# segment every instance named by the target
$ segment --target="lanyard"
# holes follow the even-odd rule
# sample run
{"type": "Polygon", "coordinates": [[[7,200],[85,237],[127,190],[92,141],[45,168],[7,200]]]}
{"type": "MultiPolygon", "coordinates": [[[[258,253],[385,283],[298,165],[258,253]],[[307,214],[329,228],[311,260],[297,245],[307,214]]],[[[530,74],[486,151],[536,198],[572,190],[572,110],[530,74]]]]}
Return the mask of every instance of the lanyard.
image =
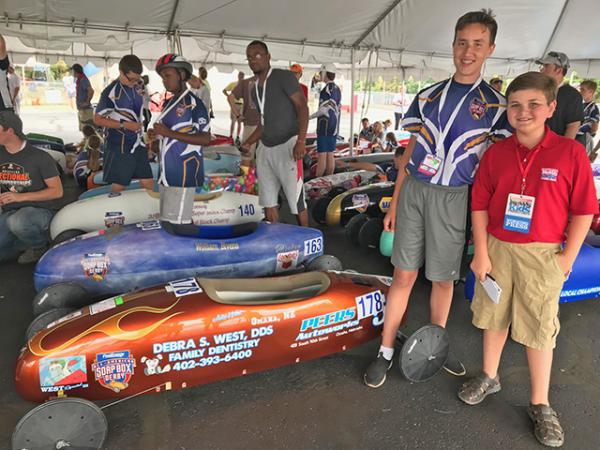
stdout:
{"type": "Polygon", "coordinates": [[[268,72],[264,82],[263,87],[262,97],[259,96],[258,87],[259,81],[258,77],[254,86],[255,88],[255,92],[259,106],[261,114],[261,125],[265,126],[264,125],[264,118],[265,112],[264,105],[265,107],[266,94],[267,82],[270,75],[272,71],[271,67],[268,72]]]}
{"type": "Polygon", "coordinates": [[[515,152],[517,159],[518,164],[522,178],[521,181],[521,197],[524,193],[526,184],[526,178],[532,166],[533,161],[539,152],[542,146],[538,146],[534,151],[527,155],[529,159],[526,166],[524,167],[520,157],[518,147],[515,148],[515,152]]]}
{"type": "MultiPolygon", "coordinates": [[[[177,105],[188,92],[190,92],[189,86],[174,102],[170,102],[167,106],[159,115],[156,119],[149,124],[148,128],[152,128],[155,123],[160,123],[163,118],[177,105]]],[[[160,152],[162,153],[164,143],[162,137],[160,140],[160,152]]]]}
{"type": "MultiPolygon", "coordinates": [[[[482,77],[481,75],[465,95],[460,100],[449,117],[447,122],[437,139],[436,148],[436,155],[438,155],[439,151],[443,149],[444,142],[456,117],[460,110],[465,100],[470,93],[479,86],[482,81],[482,77]]],[[[448,92],[453,79],[449,79],[442,92],[438,108],[438,125],[441,129],[441,112],[445,103],[448,92]]]]}

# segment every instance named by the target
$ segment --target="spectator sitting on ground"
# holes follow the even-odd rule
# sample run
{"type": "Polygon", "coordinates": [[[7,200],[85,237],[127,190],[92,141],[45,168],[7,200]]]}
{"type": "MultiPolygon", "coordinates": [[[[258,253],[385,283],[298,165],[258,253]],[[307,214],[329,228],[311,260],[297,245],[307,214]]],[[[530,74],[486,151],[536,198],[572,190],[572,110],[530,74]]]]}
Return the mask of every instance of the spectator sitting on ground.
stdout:
{"type": "Polygon", "coordinates": [[[384,127],[384,133],[386,134],[391,131],[392,131],[392,122],[390,119],[386,119],[383,123],[384,127]]]}
{"type": "Polygon", "coordinates": [[[29,144],[23,132],[21,119],[11,111],[2,111],[0,117],[0,262],[12,260],[18,256],[18,262],[24,264],[37,261],[48,248],[50,222],[59,205],[52,201],[63,197],[63,188],[56,164],[48,153],[29,144]]]}
{"type": "Polygon", "coordinates": [[[373,124],[371,140],[370,141],[372,145],[372,153],[377,153],[385,151],[385,145],[384,140],[385,138],[383,124],[378,121],[373,124]]]}
{"type": "Polygon", "coordinates": [[[96,172],[101,170],[103,163],[103,154],[102,149],[103,139],[95,132],[86,138],[83,149],[79,154],[73,168],[73,176],[81,188],[86,189],[88,188],[90,184],[88,180],[90,176],[94,176],[96,172]]]}
{"type": "Polygon", "coordinates": [[[373,130],[371,126],[370,125],[369,119],[365,117],[361,121],[361,126],[362,126],[361,130],[359,134],[359,138],[371,141],[373,134],[373,130]]]}
{"type": "Polygon", "coordinates": [[[385,146],[384,151],[387,152],[391,152],[395,150],[398,146],[398,143],[395,136],[394,132],[387,132],[385,136],[385,146]]]}

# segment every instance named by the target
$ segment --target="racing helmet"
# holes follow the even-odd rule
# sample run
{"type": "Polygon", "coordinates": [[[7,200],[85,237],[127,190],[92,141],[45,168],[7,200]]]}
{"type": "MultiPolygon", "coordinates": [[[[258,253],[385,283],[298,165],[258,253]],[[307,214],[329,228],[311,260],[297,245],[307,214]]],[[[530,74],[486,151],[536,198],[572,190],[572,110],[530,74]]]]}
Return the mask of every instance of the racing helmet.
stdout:
{"type": "Polygon", "coordinates": [[[187,73],[186,81],[190,78],[193,73],[193,68],[191,64],[186,59],[179,55],[171,53],[167,53],[159,58],[156,63],[155,68],[156,72],[160,74],[160,71],[164,69],[169,67],[182,70],[187,73]]]}

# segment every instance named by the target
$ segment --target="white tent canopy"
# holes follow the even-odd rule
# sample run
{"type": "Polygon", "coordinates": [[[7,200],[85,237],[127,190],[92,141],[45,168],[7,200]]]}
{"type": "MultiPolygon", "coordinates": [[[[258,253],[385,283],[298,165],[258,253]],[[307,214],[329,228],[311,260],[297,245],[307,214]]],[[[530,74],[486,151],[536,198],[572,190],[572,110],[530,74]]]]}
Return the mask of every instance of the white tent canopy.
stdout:
{"type": "Polygon", "coordinates": [[[486,75],[498,74],[510,76],[536,67],[534,60],[549,50],[566,52],[579,75],[600,77],[600,43],[596,30],[599,15],[598,0],[490,0],[486,3],[470,0],[455,2],[436,0],[350,0],[331,2],[308,0],[297,2],[274,0],[139,0],[127,2],[120,0],[4,0],[3,4],[4,20],[0,19],[0,32],[5,36],[12,59],[21,63],[34,54],[39,61],[52,62],[60,56],[69,62],[113,62],[126,53],[134,52],[149,65],[173,45],[193,62],[231,69],[246,67],[244,54],[247,43],[253,39],[266,40],[274,59],[285,65],[290,61],[312,64],[337,63],[340,69],[348,68],[354,50],[354,60],[365,66],[368,51],[375,51],[380,71],[440,78],[452,72],[451,45],[455,20],[466,11],[489,7],[494,10],[499,26],[496,51],[486,66],[486,75]]]}

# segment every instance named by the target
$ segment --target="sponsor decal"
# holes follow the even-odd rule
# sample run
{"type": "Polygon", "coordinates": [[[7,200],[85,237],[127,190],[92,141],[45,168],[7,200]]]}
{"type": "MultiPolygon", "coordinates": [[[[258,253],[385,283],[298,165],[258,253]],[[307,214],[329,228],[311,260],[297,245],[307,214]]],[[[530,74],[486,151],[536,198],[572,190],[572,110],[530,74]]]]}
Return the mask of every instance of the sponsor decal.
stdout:
{"type": "Polygon", "coordinates": [[[169,282],[165,287],[166,292],[171,292],[177,297],[181,297],[194,294],[203,292],[195,278],[188,278],[169,282]]]}
{"type": "Polygon", "coordinates": [[[140,222],[135,225],[139,228],[143,231],[147,231],[152,230],[161,229],[160,221],[156,220],[150,220],[146,221],[140,222]]]}
{"type": "MultiPolygon", "coordinates": [[[[311,340],[316,337],[322,340],[326,339],[329,334],[342,332],[351,328],[358,327],[360,322],[356,317],[356,307],[351,307],[346,309],[304,319],[301,324],[300,331],[295,340],[298,341],[311,340]]],[[[352,330],[347,331],[355,331],[360,328],[356,328],[352,330]]]]}
{"type": "Polygon", "coordinates": [[[89,311],[90,315],[98,314],[99,313],[112,309],[118,305],[123,305],[123,300],[122,296],[116,296],[118,297],[113,297],[96,303],[89,306],[89,311]]]}
{"type": "Polygon", "coordinates": [[[558,173],[558,169],[552,168],[542,168],[541,176],[541,180],[551,181],[555,182],[557,181],[558,173]]]}
{"type": "Polygon", "coordinates": [[[484,117],[487,109],[487,103],[478,98],[473,98],[470,103],[469,107],[469,111],[471,115],[474,119],[479,120],[484,117]]]}
{"type": "Polygon", "coordinates": [[[171,365],[167,364],[161,367],[161,363],[163,358],[160,354],[158,356],[152,357],[143,356],[140,360],[141,364],[145,365],[144,370],[144,374],[147,376],[155,375],[169,372],[171,369],[171,365]]]}
{"type": "Polygon", "coordinates": [[[392,198],[393,197],[382,197],[382,198],[379,203],[379,207],[382,212],[387,212],[389,209],[391,204],[392,198]]]}
{"type": "Polygon", "coordinates": [[[121,192],[112,192],[108,194],[108,198],[113,198],[121,196],[121,192]]]}
{"type": "Polygon", "coordinates": [[[213,323],[227,320],[238,317],[244,315],[244,311],[242,310],[237,310],[222,314],[219,314],[212,319],[213,323]]]}
{"type": "Polygon", "coordinates": [[[104,222],[106,227],[109,228],[115,226],[120,226],[124,225],[125,219],[125,218],[122,212],[116,211],[114,212],[106,212],[105,215],[104,222]]]}
{"type": "Polygon", "coordinates": [[[378,276],[377,275],[377,279],[382,283],[389,287],[391,286],[392,282],[392,277],[378,276]]]}
{"type": "Polygon", "coordinates": [[[50,323],[46,326],[47,329],[51,328],[59,324],[67,321],[71,319],[82,315],[82,311],[81,310],[77,310],[58,319],[50,323]]]}
{"type": "Polygon", "coordinates": [[[94,372],[95,380],[99,382],[101,386],[112,390],[117,393],[127,388],[131,379],[134,374],[134,370],[136,363],[134,358],[129,351],[116,351],[114,352],[97,354],[95,360],[92,365],[92,371],[94,372]]]}
{"type": "Polygon", "coordinates": [[[61,358],[44,358],[39,361],[40,388],[42,392],[51,392],[66,391],[77,388],[88,388],[87,377],[86,358],[84,354],[80,356],[68,356],[61,358]]]}
{"type": "Polygon", "coordinates": [[[239,250],[240,247],[238,243],[229,243],[221,242],[219,243],[196,243],[195,245],[196,251],[226,251],[239,250]]]}
{"type": "Polygon", "coordinates": [[[108,256],[104,253],[89,253],[84,255],[84,257],[81,261],[82,266],[86,277],[94,280],[100,282],[104,280],[109,270],[110,260],[108,256]]]}
{"type": "Polygon", "coordinates": [[[299,254],[299,250],[295,250],[291,251],[278,253],[276,259],[276,272],[281,272],[289,270],[296,268],[298,262],[299,254]]]}
{"type": "Polygon", "coordinates": [[[353,194],[352,199],[352,203],[356,210],[361,213],[364,213],[367,209],[369,205],[370,201],[368,194],[353,194]]]}

